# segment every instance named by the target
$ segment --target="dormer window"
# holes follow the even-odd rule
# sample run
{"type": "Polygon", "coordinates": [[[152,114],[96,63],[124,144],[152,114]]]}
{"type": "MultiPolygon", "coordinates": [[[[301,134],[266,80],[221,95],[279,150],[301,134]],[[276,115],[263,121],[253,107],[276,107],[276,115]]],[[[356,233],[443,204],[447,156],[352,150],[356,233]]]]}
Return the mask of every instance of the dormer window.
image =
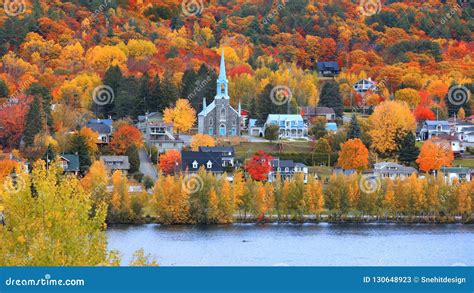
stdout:
{"type": "Polygon", "coordinates": [[[441,131],[442,129],[442,127],[439,123],[437,126],[437,131],[441,131]]]}
{"type": "Polygon", "coordinates": [[[199,162],[195,161],[192,163],[192,167],[195,169],[199,168],[198,167],[198,163],[199,162]]]}
{"type": "Polygon", "coordinates": [[[285,172],[289,172],[289,168],[287,166],[285,169],[285,172]]]}
{"type": "Polygon", "coordinates": [[[207,163],[207,167],[208,169],[212,169],[212,165],[213,165],[211,161],[208,161],[207,163]]]}

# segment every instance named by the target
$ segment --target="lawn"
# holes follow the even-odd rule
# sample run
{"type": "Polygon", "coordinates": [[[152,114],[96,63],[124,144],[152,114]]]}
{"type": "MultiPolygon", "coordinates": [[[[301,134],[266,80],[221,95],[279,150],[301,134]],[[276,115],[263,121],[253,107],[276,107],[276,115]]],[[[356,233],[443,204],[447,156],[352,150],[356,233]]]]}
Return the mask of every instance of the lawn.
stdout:
{"type": "Polygon", "coordinates": [[[453,161],[452,165],[457,167],[459,166],[471,168],[474,168],[474,159],[457,159],[453,161]]]}
{"type": "MultiPolygon", "coordinates": [[[[277,143],[267,142],[246,142],[236,146],[235,145],[236,157],[240,159],[244,159],[248,158],[260,150],[262,150],[267,153],[271,153],[280,152],[279,146],[277,143]]],[[[281,141],[281,145],[282,147],[281,151],[285,153],[311,153],[313,150],[313,143],[309,141],[281,141]]]]}

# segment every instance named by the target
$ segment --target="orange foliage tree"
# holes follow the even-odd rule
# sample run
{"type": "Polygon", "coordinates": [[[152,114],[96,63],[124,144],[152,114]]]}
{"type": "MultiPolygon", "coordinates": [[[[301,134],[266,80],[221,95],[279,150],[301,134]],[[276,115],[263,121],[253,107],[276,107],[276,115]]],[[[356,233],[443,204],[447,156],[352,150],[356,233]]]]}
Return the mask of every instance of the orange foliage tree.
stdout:
{"type": "Polygon", "coordinates": [[[166,152],[167,153],[161,155],[159,159],[159,167],[160,169],[163,174],[168,175],[173,174],[177,172],[181,164],[182,158],[181,159],[181,154],[179,151],[175,150],[170,150],[166,152]]]}
{"type": "Polygon", "coordinates": [[[130,125],[122,125],[114,134],[113,139],[110,145],[115,154],[121,155],[125,154],[125,153],[130,146],[135,145],[139,149],[143,147],[143,140],[141,132],[135,127],[130,125]]]}
{"type": "Polygon", "coordinates": [[[368,150],[365,146],[360,139],[351,139],[341,145],[341,150],[339,153],[338,164],[341,168],[346,169],[351,169],[362,170],[368,167],[368,150]]]}
{"type": "Polygon", "coordinates": [[[426,172],[438,170],[444,166],[451,166],[454,156],[452,151],[448,143],[444,141],[439,141],[435,142],[432,140],[428,140],[430,141],[425,142],[421,148],[419,156],[416,161],[420,166],[420,170],[426,172]]]}
{"type": "Polygon", "coordinates": [[[261,150],[249,160],[247,162],[245,168],[252,178],[257,181],[263,181],[268,179],[268,173],[272,170],[271,161],[273,160],[272,156],[268,155],[261,150]]]}

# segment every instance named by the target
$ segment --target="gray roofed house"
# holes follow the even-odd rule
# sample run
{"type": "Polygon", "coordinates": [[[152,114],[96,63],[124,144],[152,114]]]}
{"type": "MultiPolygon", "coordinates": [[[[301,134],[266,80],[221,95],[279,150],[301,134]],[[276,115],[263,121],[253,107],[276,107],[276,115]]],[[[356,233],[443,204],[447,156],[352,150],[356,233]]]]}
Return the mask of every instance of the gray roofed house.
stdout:
{"type": "Polygon", "coordinates": [[[330,61],[326,62],[318,62],[317,65],[317,69],[319,76],[326,77],[333,77],[339,74],[340,72],[340,68],[338,63],[333,61],[330,61]]]}
{"type": "Polygon", "coordinates": [[[445,180],[450,183],[452,183],[454,179],[455,180],[466,181],[471,181],[471,171],[469,168],[461,167],[442,167],[439,172],[443,174],[444,174],[445,180]]]}
{"type": "Polygon", "coordinates": [[[272,171],[268,175],[268,182],[272,182],[276,179],[278,174],[280,174],[282,180],[292,179],[296,174],[304,174],[304,182],[307,183],[308,175],[308,168],[305,164],[297,163],[292,160],[281,160],[277,158],[271,161],[272,171]]]}
{"type": "Polygon", "coordinates": [[[333,108],[325,107],[314,107],[306,106],[301,108],[302,112],[301,110],[304,119],[306,120],[304,121],[309,121],[313,118],[321,117],[325,119],[327,121],[335,121],[336,117],[336,116],[335,112],[333,108]]]}
{"type": "Polygon", "coordinates": [[[125,173],[126,175],[130,169],[130,165],[128,156],[101,156],[100,159],[105,165],[109,171],[113,172],[119,170],[125,173]]]}
{"type": "Polygon", "coordinates": [[[79,156],[74,154],[64,154],[59,156],[59,161],[64,173],[71,173],[75,175],[78,175],[80,170],[79,156]]]}
{"type": "Polygon", "coordinates": [[[109,119],[103,120],[98,119],[96,120],[92,120],[85,126],[98,133],[99,135],[96,142],[98,144],[106,144],[110,143],[110,136],[111,136],[113,132],[113,128],[111,124],[109,119]]]}
{"type": "Polygon", "coordinates": [[[163,121],[163,117],[160,113],[154,112],[138,117],[139,122],[138,122],[137,126],[142,132],[147,145],[153,145],[157,147],[159,153],[163,153],[169,150],[176,150],[181,151],[184,146],[184,141],[180,139],[178,135],[174,133],[174,124],[170,123],[166,123],[163,121]]]}
{"type": "Polygon", "coordinates": [[[373,172],[374,174],[383,178],[397,179],[398,178],[403,179],[412,175],[413,174],[417,174],[417,170],[416,169],[412,167],[408,167],[398,164],[391,162],[380,162],[382,163],[378,163],[374,164],[374,168],[373,172]]]}
{"type": "Polygon", "coordinates": [[[423,123],[422,129],[421,127],[420,132],[420,137],[422,140],[426,140],[430,139],[434,136],[436,136],[442,134],[450,134],[451,131],[450,126],[448,121],[440,121],[428,120],[423,123]]]}

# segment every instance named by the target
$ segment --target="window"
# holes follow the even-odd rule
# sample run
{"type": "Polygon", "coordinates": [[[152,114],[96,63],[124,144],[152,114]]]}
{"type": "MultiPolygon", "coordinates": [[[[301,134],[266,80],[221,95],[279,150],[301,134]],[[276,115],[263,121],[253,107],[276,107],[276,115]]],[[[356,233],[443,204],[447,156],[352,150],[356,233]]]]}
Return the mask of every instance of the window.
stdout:
{"type": "Polygon", "coordinates": [[[225,120],[226,116],[226,112],[225,108],[222,108],[220,112],[220,116],[221,120],[225,120]]]}
{"type": "Polygon", "coordinates": [[[234,126],[231,131],[232,131],[231,135],[234,136],[238,135],[237,134],[237,130],[234,126]]]}
{"type": "Polygon", "coordinates": [[[207,163],[207,167],[208,169],[212,169],[212,165],[213,165],[211,161],[208,161],[207,163]]]}
{"type": "Polygon", "coordinates": [[[209,124],[211,127],[214,123],[214,119],[211,117],[209,120],[209,124]]]}
{"type": "Polygon", "coordinates": [[[289,168],[287,166],[285,169],[285,172],[289,172],[289,168]]]}
{"type": "Polygon", "coordinates": [[[237,125],[237,118],[234,118],[232,122],[233,127],[234,126],[237,125]]]}
{"type": "Polygon", "coordinates": [[[195,161],[192,163],[192,167],[195,169],[199,168],[198,167],[198,163],[199,162],[195,161]]]}

